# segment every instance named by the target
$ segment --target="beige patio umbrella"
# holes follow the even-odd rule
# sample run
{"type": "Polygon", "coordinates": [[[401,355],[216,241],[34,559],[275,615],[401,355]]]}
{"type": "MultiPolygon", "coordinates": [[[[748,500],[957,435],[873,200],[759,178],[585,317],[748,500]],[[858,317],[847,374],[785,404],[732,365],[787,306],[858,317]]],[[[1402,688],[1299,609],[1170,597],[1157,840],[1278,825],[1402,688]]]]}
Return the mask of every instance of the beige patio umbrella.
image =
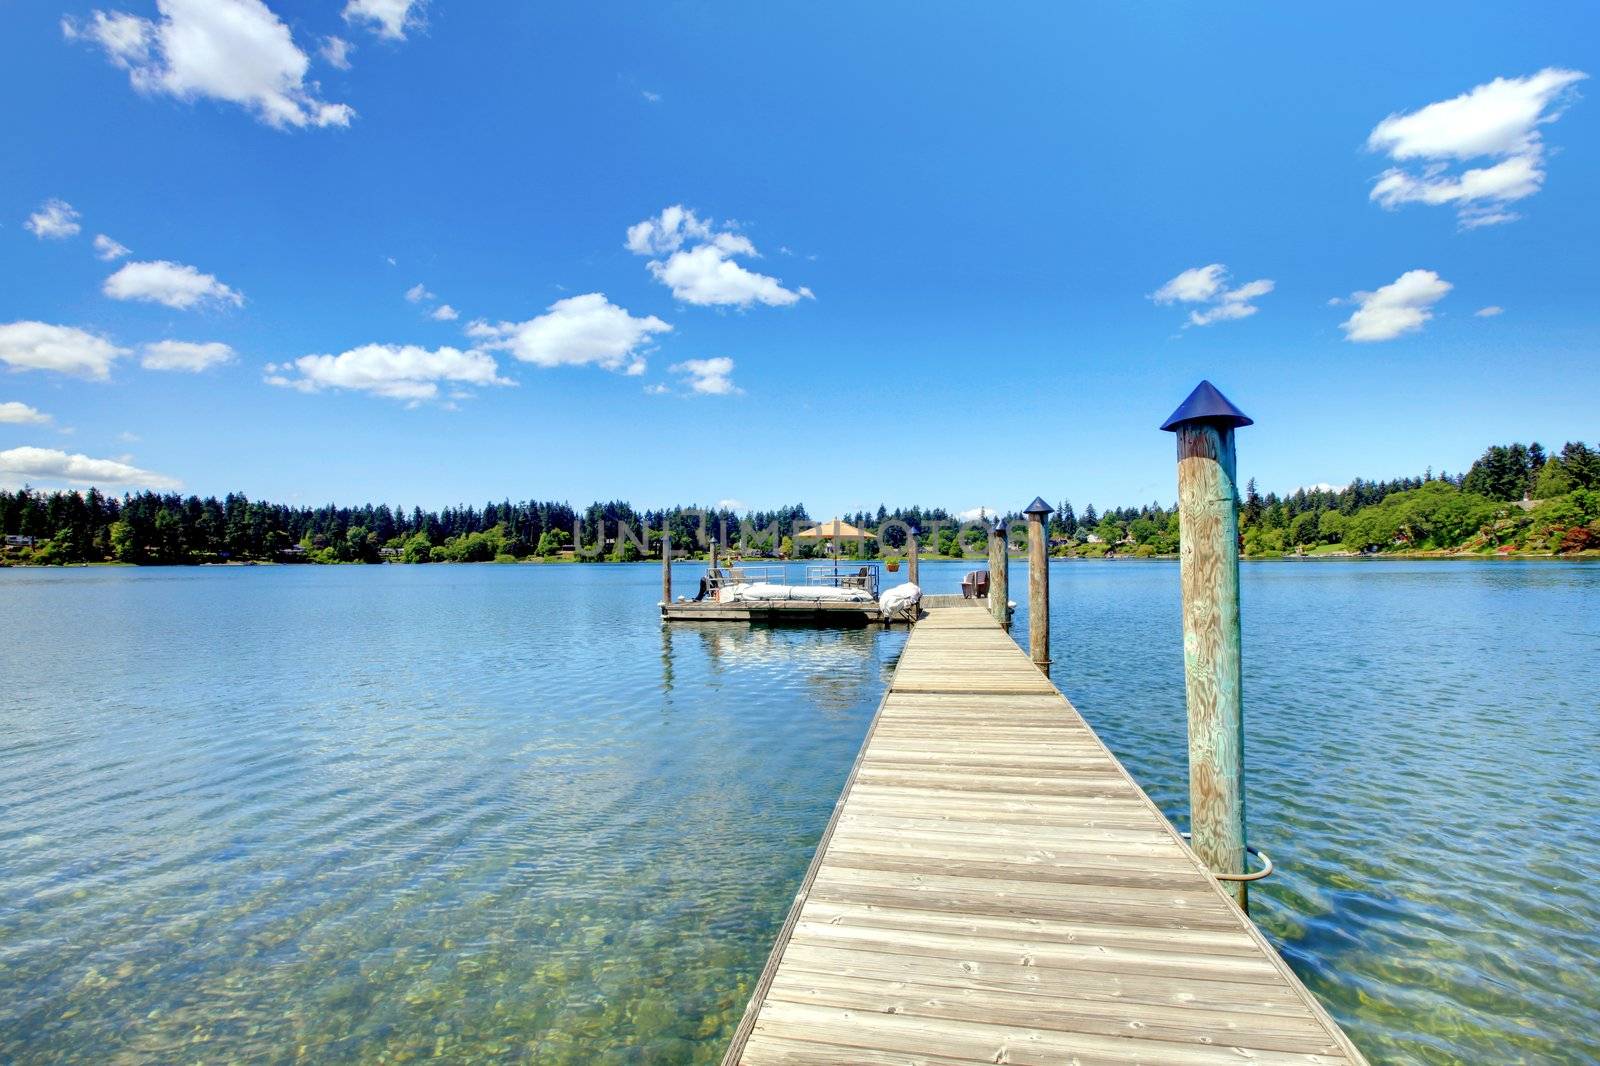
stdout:
{"type": "Polygon", "coordinates": [[[839,542],[846,539],[877,539],[875,535],[836,518],[829,522],[825,522],[796,534],[794,540],[829,541],[832,549],[835,576],[838,568],[839,542]]]}
{"type": "Polygon", "coordinates": [[[823,523],[795,534],[795,539],[812,540],[876,539],[875,535],[836,518],[831,521],[823,523]]]}

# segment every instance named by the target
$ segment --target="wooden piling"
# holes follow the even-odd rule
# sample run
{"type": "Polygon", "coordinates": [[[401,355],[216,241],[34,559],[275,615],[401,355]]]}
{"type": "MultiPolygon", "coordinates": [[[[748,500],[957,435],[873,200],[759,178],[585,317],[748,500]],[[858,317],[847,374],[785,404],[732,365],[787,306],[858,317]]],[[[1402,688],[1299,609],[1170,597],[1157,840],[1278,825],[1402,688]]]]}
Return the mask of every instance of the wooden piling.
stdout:
{"type": "Polygon", "coordinates": [[[907,556],[908,576],[909,583],[920,586],[919,575],[919,552],[917,538],[912,534],[907,541],[908,552],[907,556]]]}
{"type": "MultiPolygon", "coordinates": [[[[1194,851],[1215,873],[1237,875],[1246,873],[1246,846],[1239,597],[1238,499],[1233,428],[1252,423],[1208,382],[1203,382],[1162,428],[1177,434],[1183,634],[1189,739],[1191,832],[1194,851]]],[[[1240,907],[1248,906],[1245,882],[1223,882],[1240,907]]]]}
{"type": "Polygon", "coordinates": [[[672,580],[671,567],[672,551],[670,530],[664,528],[662,539],[662,604],[668,604],[672,603],[672,580]]]}
{"type": "Polygon", "coordinates": [[[1037,496],[1026,510],[1029,542],[1029,609],[1030,653],[1033,662],[1047,678],[1050,674],[1052,662],[1050,652],[1048,532],[1045,521],[1053,509],[1037,496]]]}
{"type": "Polygon", "coordinates": [[[1000,524],[990,530],[988,548],[989,584],[988,600],[991,613],[1003,627],[1009,628],[1009,595],[1008,566],[1009,554],[1004,525],[1000,524]]]}

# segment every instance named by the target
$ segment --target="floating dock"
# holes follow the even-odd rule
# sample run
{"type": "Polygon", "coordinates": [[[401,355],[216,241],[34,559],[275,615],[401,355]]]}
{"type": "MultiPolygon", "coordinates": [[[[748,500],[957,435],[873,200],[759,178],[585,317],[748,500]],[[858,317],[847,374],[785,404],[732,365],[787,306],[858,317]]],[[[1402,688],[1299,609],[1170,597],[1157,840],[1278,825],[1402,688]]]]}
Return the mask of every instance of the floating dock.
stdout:
{"type": "Polygon", "coordinates": [[[773,600],[769,601],[749,600],[726,603],[686,601],[660,604],[663,619],[667,621],[698,621],[705,622],[732,621],[753,622],[774,625],[806,625],[820,627],[856,627],[899,624],[906,624],[903,618],[885,619],[876,601],[852,602],[773,600]]]}
{"type": "Polygon", "coordinates": [[[723,1063],[732,1064],[1148,1063],[1163,1066],[1365,1062],[1361,1054],[1075,710],[993,619],[975,601],[930,596],[912,634],[723,1063]]]}
{"type": "Polygon", "coordinates": [[[772,625],[803,625],[817,627],[857,627],[911,623],[919,611],[913,603],[887,616],[877,599],[882,579],[879,564],[851,561],[841,568],[838,562],[808,565],[804,585],[789,585],[787,569],[781,564],[754,567],[737,563],[719,566],[714,545],[698,598],[671,598],[670,544],[664,549],[662,599],[659,605],[664,622],[751,622],[772,625]],[[740,592],[737,597],[725,599],[717,594],[723,589],[740,592]],[[843,593],[856,599],[825,598],[843,593]],[[805,593],[822,593],[817,597],[808,597],[805,593]],[[771,596],[759,595],[764,588],[771,596]]]}

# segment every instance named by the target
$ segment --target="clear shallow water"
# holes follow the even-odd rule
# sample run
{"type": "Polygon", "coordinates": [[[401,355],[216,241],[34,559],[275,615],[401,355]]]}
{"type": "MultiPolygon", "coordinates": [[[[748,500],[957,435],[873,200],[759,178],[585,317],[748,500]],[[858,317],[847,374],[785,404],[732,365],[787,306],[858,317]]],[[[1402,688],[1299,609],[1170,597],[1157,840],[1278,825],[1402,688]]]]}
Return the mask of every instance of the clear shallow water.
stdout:
{"type": "MultiPolygon", "coordinates": [[[[0,1062],[392,1061],[442,1054],[461,1061],[715,1062],[738,1017],[885,684],[903,635],[658,625],[656,567],[485,566],[0,571],[0,887],[0,1062]]],[[[1586,1062],[1600,1060],[1600,597],[1600,567],[1561,563],[1314,563],[1245,566],[1248,806],[1253,837],[1282,867],[1253,897],[1253,915],[1375,1062],[1586,1062]]],[[[1165,810],[1181,822],[1187,795],[1176,565],[1064,562],[1052,567],[1055,678],[1165,810]]],[[[963,564],[924,564],[929,591],[954,591],[963,564]]],[[[1013,561],[1013,589],[1025,591],[1025,566],[1013,561]]]]}
{"type": "Polygon", "coordinates": [[[686,1062],[718,1059],[857,750],[904,635],[660,627],[658,568],[489,566],[0,571],[0,628],[14,635],[0,649],[5,729],[0,734],[0,1062],[380,1061],[441,1054],[459,1061],[686,1062]]]}

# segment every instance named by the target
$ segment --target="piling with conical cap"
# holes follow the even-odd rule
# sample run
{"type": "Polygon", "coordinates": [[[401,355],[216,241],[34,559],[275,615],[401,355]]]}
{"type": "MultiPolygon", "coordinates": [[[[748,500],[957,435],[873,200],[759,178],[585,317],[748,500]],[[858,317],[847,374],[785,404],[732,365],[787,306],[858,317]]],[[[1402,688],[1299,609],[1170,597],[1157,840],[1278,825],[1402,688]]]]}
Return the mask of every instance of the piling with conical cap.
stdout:
{"type": "Polygon", "coordinates": [[[997,522],[990,530],[987,549],[989,574],[988,603],[993,616],[1004,627],[1009,627],[1009,554],[1004,523],[997,522]]]}
{"type": "Polygon", "coordinates": [[[662,604],[670,604],[672,600],[672,580],[671,565],[672,553],[670,528],[666,528],[665,521],[662,536],[662,604]]]}
{"type": "Polygon", "coordinates": [[[1033,662],[1048,678],[1051,669],[1049,603],[1049,567],[1047,518],[1054,510],[1039,496],[1024,510],[1028,524],[1029,564],[1029,619],[1030,653],[1033,662]]]}
{"type": "MultiPolygon", "coordinates": [[[[1208,381],[1202,381],[1160,429],[1176,433],[1184,662],[1189,744],[1191,840],[1195,852],[1216,873],[1236,876],[1245,873],[1246,851],[1239,592],[1239,536],[1234,429],[1253,422],[1208,381]]],[[[1228,887],[1241,908],[1248,904],[1245,882],[1229,881],[1228,887]]]]}

